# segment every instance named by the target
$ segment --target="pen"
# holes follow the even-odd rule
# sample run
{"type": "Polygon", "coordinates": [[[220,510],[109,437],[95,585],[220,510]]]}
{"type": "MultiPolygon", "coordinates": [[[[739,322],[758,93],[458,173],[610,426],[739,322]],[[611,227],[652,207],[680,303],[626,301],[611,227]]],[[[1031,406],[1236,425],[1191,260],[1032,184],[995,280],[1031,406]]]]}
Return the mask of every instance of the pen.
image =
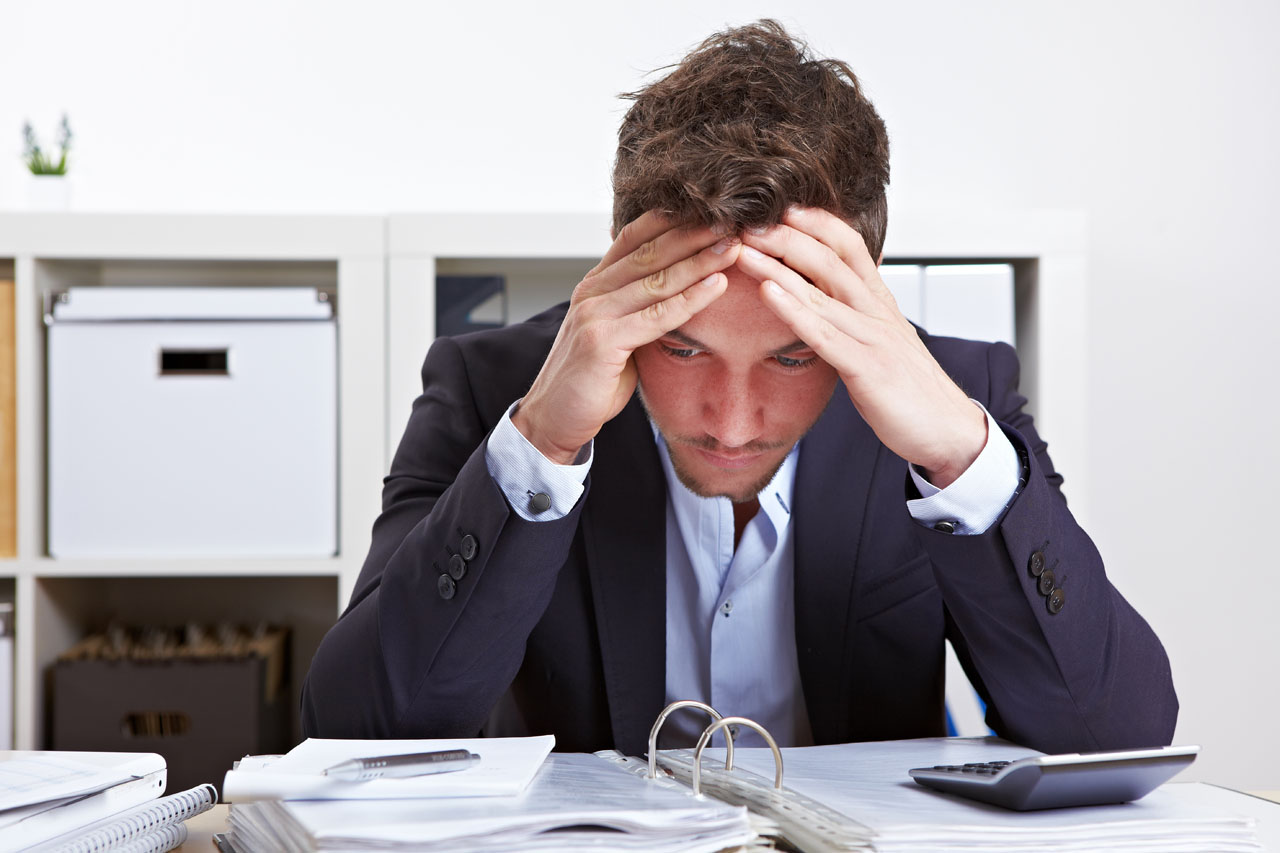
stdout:
{"type": "Polygon", "coordinates": [[[401,778],[463,770],[479,762],[480,756],[465,749],[458,749],[421,753],[416,753],[351,759],[332,766],[323,771],[324,775],[347,781],[364,781],[382,778],[401,778]]]}

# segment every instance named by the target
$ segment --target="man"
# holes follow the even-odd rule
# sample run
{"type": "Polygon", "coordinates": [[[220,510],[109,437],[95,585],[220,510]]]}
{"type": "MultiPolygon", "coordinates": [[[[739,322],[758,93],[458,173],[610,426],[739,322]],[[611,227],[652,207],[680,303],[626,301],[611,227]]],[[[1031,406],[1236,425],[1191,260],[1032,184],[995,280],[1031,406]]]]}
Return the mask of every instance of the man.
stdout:
{"type": "MultiPolygon", "coordinates": [[[[567,303],[509,329],[436,341],[423,368],[424,387],[384,487],[384,510],[350,606],[319,648],[304,690],[304,730],[312,736],[433,737],[553,732],[559,749],[644,751],[648,728],[666,701],[691,697],[763,722],[784,745],[941,735],[945,637],[988,703],[988,720],[1001,735],[1049,752],[1168,744],[1178,710],[1163,649],[1149,628],[1108,582],[1100,558],[1067,509],[1056,474],[1017,392],[1017,361],[1010,347],[931,337],[903,319],[877,272],[885,232],[889,149],[883,124],[844,63],[814,59],[777,24],[767,21],[712,36],[670,74],[639,93],[622,126],[615,176],[615,242],[567,303]]],[[[669,743],[688,742],[702,721],[688,719],[673,729],[669,743]]]]}

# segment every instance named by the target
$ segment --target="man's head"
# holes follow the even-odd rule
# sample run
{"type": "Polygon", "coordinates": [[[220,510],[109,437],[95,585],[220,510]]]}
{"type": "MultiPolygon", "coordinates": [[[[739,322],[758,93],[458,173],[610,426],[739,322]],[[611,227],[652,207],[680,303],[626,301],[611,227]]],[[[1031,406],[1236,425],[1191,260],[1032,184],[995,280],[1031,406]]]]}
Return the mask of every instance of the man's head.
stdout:
{"type": "Polygon", "coordinates": [[[626,97],[634,101],[621,126],[613,179],[615,233],[647,210],[656,210],[683,224],[715,226],[727,233],[779,223],[788,205],[822,208],[843,218],[862,235],[873,259],[881,255],[887,220],[885,189],[889,180],[888,138],[883,121],[862,93],[855,75],[843,61],[814,58],[805,44],[791,37],[776,21],[766,20],[712,35],[663,78],[626,97]]]}
{"type": "MultiPolygon", "coordinates": [[[[790,206],[822,208],[840,217],[862,234],[873,259],[881,253],[887,216],[888,146],[884,125],[844,62],[815,59],[774,21],[764,21],[710,37],[664,78],[637,93],[622,126],[614,176],[614,231],[651,209],[680,224],[710,226],[728,234],[779,224],[790,206]]],[[[769,482],[792,447],[814,423],[830,398],[838,377],[759,297],[757,281],[733,266],[725,293],[681,328],[634,352],[642,401],[667,442],[677,475],[694,493],[748,502],[769,482]]]]}

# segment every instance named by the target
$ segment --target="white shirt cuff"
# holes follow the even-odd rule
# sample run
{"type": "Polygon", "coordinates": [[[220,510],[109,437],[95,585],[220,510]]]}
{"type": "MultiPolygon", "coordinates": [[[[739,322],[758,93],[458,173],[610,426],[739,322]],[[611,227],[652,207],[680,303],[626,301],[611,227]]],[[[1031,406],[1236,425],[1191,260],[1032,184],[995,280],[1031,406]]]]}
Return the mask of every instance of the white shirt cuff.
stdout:
{"type": "Polygon", "coordinates": [[[593,442],[587,444],[584,461],[570,465],[557,464],[546,458],[511,422],[511,416],[519,404],[518,400],[505,413],[490,435],[486,447],[486,464],[490,474],[518,515],[529,521],[550,521],[562,519],[572,510],[584,491],[584,483],[593,458],[593,442]],[[552,500],[549,508],[535,514],[530,510],[530,498],[536,494],[545,494],[552,500]]]}
{"type": "Polygon", "coordinates": [[[974,535],[985,533],[1000,516],[1016,492],[1020,477],[1020,464],[1015,450],[1007,437],[981,404],[973,400],[983,410],[987,426],[987,441],[979,455],[960,477],[942,490],[927,481],[912,464],[908,466],[911,477],[922,498],[907,501],[908,510],[915,520],[931,527],[941,522],[952,522],[955,534],[974,535]]]}

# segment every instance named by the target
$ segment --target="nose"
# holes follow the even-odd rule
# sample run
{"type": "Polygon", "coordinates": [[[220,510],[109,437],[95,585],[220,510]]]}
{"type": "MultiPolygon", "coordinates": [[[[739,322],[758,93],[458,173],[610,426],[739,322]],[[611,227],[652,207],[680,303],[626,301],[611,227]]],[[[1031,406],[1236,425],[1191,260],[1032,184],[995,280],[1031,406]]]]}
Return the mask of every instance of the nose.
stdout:
{"type": "Polygon", "coordinates": [[[742,447],[760,436],[764,425],[764,410],[760,396],[754,393],[747,375],[736,375],[725,371],[707,388],[703,403],[703,415],[707,433],[727,449],[742,447]]]}

